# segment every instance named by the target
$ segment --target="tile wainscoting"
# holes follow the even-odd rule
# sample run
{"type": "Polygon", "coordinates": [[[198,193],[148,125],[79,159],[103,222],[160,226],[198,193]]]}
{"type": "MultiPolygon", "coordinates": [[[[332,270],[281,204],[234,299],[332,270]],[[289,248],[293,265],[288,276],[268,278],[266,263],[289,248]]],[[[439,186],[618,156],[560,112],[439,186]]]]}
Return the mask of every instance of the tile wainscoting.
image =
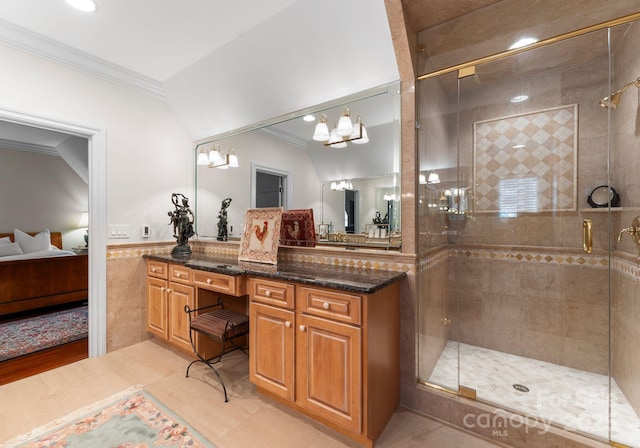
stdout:
{"type": "MultiPolygon", "coordinates": [[[[108,245],[107,250],[107,351],[110,352],[151,338],[146,329],[145,266],[142,256],[146,254],[169,254],[176,244],[172,242],[156,242],[154,243],[133,243],[108,245]]],[[[279,259],[302,263],[318,263],[326,265],[338,265],[364,269],[402,271],[412,276],[415,274],[414,256],[390,252],[360,250],[352,251],[331,250],[319,247],[313,248],[281,248],[279,250],[279,259]]],[[[193,252],[237,257],[239,244],[192,240],[191,245],[193,252]]]]}

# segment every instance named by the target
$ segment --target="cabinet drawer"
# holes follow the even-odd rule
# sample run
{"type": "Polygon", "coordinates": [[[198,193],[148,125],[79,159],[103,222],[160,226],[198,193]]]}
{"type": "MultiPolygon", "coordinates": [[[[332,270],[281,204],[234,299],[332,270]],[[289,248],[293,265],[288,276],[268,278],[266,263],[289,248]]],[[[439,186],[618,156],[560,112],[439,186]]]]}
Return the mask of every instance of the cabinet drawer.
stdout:
{"type": "Polygon", "coordinates": [[[217,291],[236,296],[239,295],[239,286],[238,279],[242,277],[232,276],[210,272],[200,271],[193,271],[193,284],[200,288],[217,291]]]}
{"type": "Polygon", "coordinates": [[[317,316],[357,325],[361,325],[362,303],[362,296],[335,292],[305,287],[300,287],[298,308],[301,312],[317,316]]]}
{"type": "Polygon", "coordinates": [[[251,278],[249,281],[249,289],[250,297],[252,301],[260,302],[290,309],[294,308],[295,289],[294,285],[281,282],[273,281],[257,278],[251,278]]]}
{"type": "Polygon", "coordinates": [[[147,275],[150,276],[160,278],[167,279],[168,269],[168,265],[166,262],[162,262],[153,260],[147,260],[147,275]]]}
{"type": "Polygon", "coordinates": [[[175,265],[171,264],[169,270],[169,280],[173,282],[185,283],[186,284],[191,284],[192,280],[192,273],[191,269],[185,267],[180,265],[175,265]]]}

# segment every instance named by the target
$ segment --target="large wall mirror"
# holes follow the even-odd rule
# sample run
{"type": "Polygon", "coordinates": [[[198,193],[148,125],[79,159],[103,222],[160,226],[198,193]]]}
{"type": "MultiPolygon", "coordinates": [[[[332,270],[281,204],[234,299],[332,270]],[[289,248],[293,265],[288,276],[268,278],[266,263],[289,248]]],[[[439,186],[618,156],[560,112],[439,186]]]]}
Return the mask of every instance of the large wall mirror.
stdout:
{"type": "Polygon", "coordinates": [[[395,249],[401,246],[400,186],[400,108],[399,81],[319,106],[296,112],[238,131],[196,142],[196,197],[194,202],[196,229],[199,238],[216,240],[218,233],[218,216],[224,200],[231,197],[231,205],[226,209],[230,241],[240,236],[246,209],[259,206],[264,189],[259,180],[276,175],[281,195],[271,193],[270,197],[279,197],[285,209],[312,209],[320,245],[377,247],[383,249],[395,249]],[[317,123],[325,116],[329,131],[336,126],[346,107],[356,128],[343,147],[335,147],[313,139],[317,123]],[[365,133],[358,132],[358,116],[364,127],[365,133]],[[205,163],[205,156],[210,163],[197,164],[198,157],[205,163]]]}

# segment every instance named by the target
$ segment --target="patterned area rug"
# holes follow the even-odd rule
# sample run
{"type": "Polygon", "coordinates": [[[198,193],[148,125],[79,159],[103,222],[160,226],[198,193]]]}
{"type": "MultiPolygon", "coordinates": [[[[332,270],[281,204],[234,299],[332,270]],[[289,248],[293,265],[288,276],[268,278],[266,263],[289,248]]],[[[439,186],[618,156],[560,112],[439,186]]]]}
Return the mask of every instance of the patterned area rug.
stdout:
{"type": "Polygon", "coordinates": [[[139,448],[164,447],[215,448],[215,446],[168,409],[149,393],[137,387],[122,392],[30,432],[0,445],[3,448],[40,448],[44,447],[61,448],[89,447],[94,448],[139,448]]]}
{"type": "Polygon", "coordinates": [[[75,308],[56,312],[44,315],[21,319],[0,324],[0,361],[6,360],[81,339],[87,337],[88,329],[88,306],[82,306],[75,308]]]}

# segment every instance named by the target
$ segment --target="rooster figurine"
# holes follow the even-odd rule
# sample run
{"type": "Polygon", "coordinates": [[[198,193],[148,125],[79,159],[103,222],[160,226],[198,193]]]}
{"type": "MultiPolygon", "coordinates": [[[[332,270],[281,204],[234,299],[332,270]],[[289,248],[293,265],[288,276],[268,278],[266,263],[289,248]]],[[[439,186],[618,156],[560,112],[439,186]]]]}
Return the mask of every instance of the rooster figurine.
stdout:
{"type": "Polygon", "coordinates": [[[298,240],[300,231],[299,228],[299,222],[294,220],[293,227],[290,225],[287,226],[287,231],[290,237],[294,240],[298,240]]]}
{"type": "Polygon", "coordinates": [[[260,229],[259,225],[255,225],[253,229],[254,232],[257,238],[260,242],[261,246],[263,246],[268,232],[268,221],[264,221],[263,227],[264,228],[260,229]]]}

